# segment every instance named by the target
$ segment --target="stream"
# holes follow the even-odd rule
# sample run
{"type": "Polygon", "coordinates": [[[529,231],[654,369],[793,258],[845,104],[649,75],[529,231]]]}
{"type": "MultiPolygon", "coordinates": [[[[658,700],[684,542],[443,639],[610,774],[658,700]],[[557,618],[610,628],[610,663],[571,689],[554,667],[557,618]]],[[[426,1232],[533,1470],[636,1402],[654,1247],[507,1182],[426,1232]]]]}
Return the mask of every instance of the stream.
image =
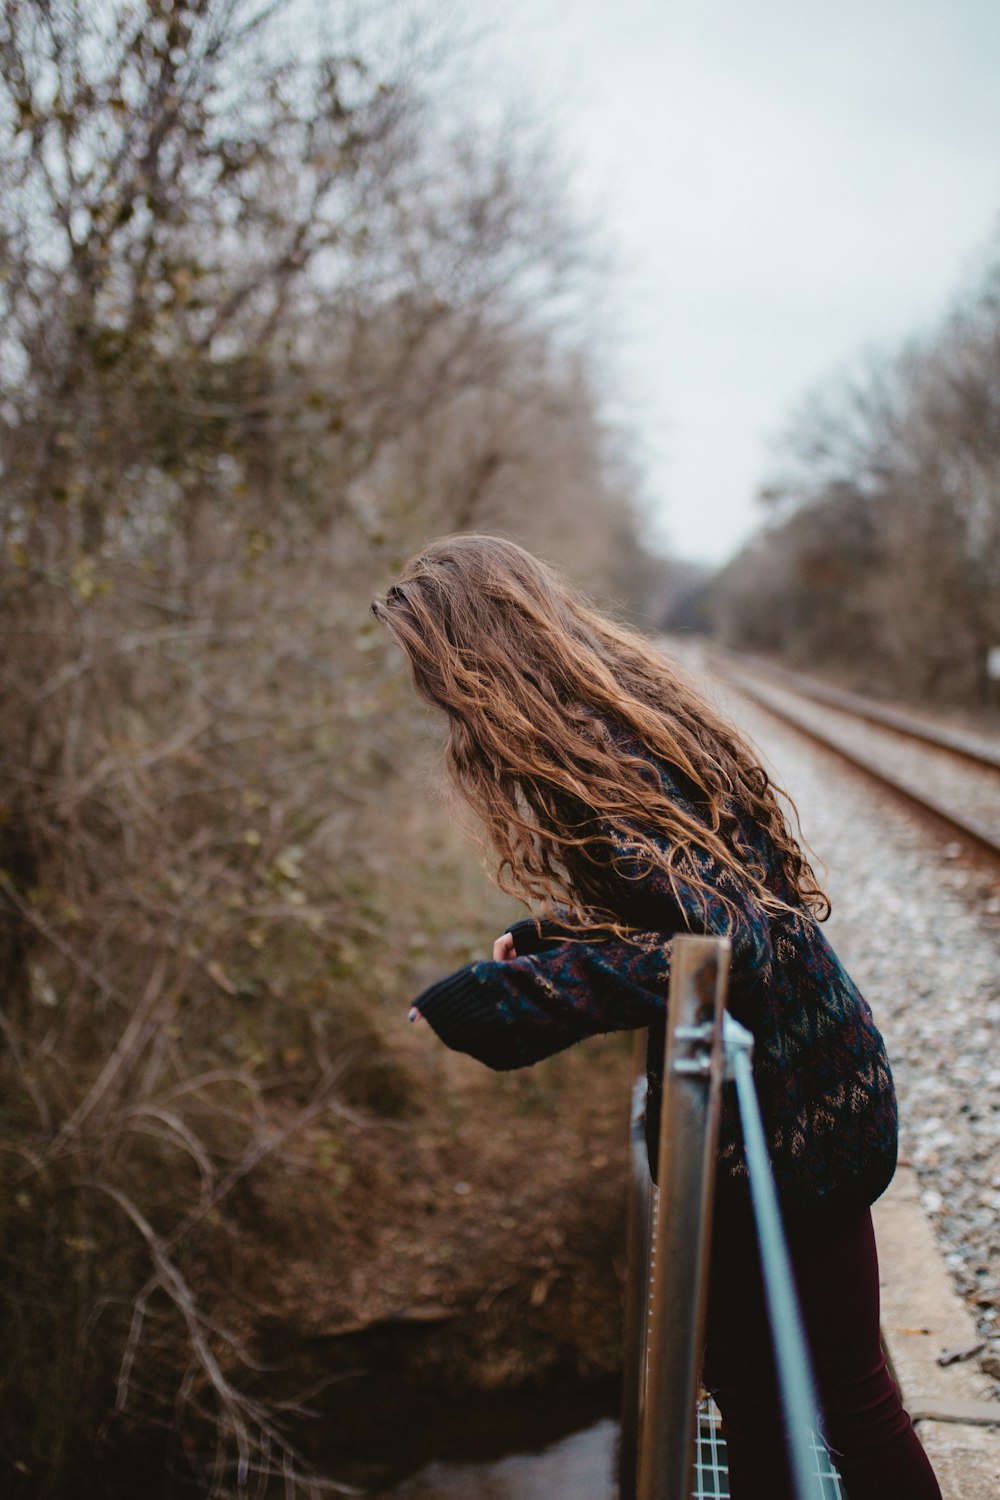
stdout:
{"type": "Polygon", "coordinates": [[[613,1380],[583,1388],[464,1398],[446,1397],[424,1387],[399,1404],[399,1392],[377,1415],[371,1407],[352,1432],[345,1425],[311,1453],[317,1469],[361,1495],[386,1500],[552,1500],[553,1495],[578,1500],[615,1500],[620,1386],[613,1380]]]}
{"type": "Polygon", "coordinates": [[[552,1500],[556,1496],[572,1497],[576,1500],[614,1500],[617,1488],[614,1478],[618,1430],[617,1421],[608,1417],[577,1433],[567,1436],[536,1453],[517,1454],[486,1462],[433,1462],[393,1489],[382,1492],[382,1500],[460,1500],[552,1500]]]}

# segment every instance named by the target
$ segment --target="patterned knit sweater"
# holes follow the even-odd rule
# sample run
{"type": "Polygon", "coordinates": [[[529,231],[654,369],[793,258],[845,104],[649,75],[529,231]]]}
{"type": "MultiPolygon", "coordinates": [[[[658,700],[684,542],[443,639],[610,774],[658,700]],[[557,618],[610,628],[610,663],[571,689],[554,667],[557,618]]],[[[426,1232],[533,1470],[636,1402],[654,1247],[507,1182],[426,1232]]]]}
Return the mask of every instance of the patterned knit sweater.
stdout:
{"type": "MultiPolygon", "coordinates": [[[[868,1006],[810,914],[798,909],[777,915],[764,911],[735,879],[706,854],[693,855],[700,879],[711,888],[707,897],[662,871],[629,861],[628,845],[617,839],[619,854],[605,893],[607,903],[624,924],[642,929],[627,939],[570,937],[557,924],[528,918],[511,926],[516,957],[505,962],[474,962],[422,992],[414,1004],[448,1046],[501,1070],[527,1066],[593,1034],[649,1026],[647,1137],[657,1141],[671,935],[687,931],[730,937],[732,948],[728,1009],[754,1036],[754,1074],[778,1190],[786,1212],[848,1212],[865,1207],[885,1190],[896,1166],[895,1094],[883,1042],[868,1006]]],[[[717,1178],[719,1198],[745,1198],[747,1178],[734,1088],[723,1091],[717,1178]]],[[[741,819],[739,841],[765,865],[767,886],[786,901],[791,895],[769,839],[759,827],[741,819]]],[[[681,806],[698,815],[691,787],[660,764],[664,787],[681,806]]]]}

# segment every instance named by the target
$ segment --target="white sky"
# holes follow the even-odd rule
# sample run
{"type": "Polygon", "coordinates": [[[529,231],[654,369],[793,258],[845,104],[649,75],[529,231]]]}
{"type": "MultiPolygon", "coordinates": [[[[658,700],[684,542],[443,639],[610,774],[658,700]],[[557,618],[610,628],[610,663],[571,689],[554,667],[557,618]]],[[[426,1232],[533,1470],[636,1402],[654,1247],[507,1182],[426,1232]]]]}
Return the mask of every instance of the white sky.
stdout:
{"type": "Polygon", "coordinates": [[[503,8],[484,10],[495,30],[487,43],[508,85],[524,88],[552,118],[557,145],[577,164],[577,194],[587,212],[597,214],[616,264],[611,322],[620,328],[619,387],[613,407],[639,435],[649,491],[671,552],[710,562],[724,561],[760,521],[752,495],[768,473],[771,443],[802,396],[826,376],[872,348],[888,348],[934,322],[973,273],[1000,222],[1000,0],[685,0],[504,0],[503,8]]]}

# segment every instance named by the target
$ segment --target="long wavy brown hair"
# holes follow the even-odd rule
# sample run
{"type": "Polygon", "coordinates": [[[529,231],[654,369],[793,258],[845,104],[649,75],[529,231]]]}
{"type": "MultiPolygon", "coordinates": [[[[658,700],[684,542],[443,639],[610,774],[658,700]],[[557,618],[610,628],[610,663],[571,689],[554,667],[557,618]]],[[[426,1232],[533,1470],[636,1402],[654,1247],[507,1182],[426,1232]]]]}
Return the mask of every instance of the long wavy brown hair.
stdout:
{"type": "Polygon", "coordinates": [[[447,764],[453,783],[478,815],[497,858],[496,881],[543,914],[559,913],[571,926],[628,931],[607,895],[608,867],[625,879],[661,865],[672,882],[708,894],[703,856],[716,862],[711,892],[731,906],[721,885],[736,883],[753,902],[774,913],[805,908],[822,921],[830,909],[773,786],[749,743],[704,697],[684,671],[635,631],[605,616],[525,549],[501,537],[461,533],[432,542],[404,566],[397,582],[371,606],[406,655],[420,696],[448,714],[447,764]],[[685,794],[679,803],[655,767],[662,762],[685,794]]]}

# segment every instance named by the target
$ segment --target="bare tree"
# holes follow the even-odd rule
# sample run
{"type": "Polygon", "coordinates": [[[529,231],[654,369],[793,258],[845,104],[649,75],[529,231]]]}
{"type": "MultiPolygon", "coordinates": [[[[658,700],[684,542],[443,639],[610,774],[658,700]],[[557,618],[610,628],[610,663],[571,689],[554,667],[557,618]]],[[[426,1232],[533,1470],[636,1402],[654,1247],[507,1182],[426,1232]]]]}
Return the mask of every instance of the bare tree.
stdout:
{"type": "Polygon", "coordinates": [[[400,667],[367,628],[366,602],[400,556],[437,530],[472,526],[514,533],[621,599],[640,554],[632,498],[582,354],[561,317],[584,266],[579,238],[542,181],[532,142],[457,125],[437,103],[426,40],[385,31],[385,12],[298,56],[293,10],[241,0],[9,0],[0,18],[0,701],[0,941],[5,973],[2,1032],[4,1219],[0,1235],[11,1336],[4,1368],[0,1447],[31,1494],[73,1493],[96,1447],[164,1433],[162,1455],[211,1493],[264,1493],[270,1473],[313,1487],[289,1425],[302,1391],[274,1398],[259,1367],[260,1286],[303,1223],[291,1183],[326,1153],[349,1153],[407,1104],[411,1084],[381,1043],[378,984],[407,985],[408,949],[380,912],[379,874],[402,840],[428,734],[404,713],[400,667]]]}
{"type": "Polygon", "coordinates": [[[904,348],[893,360],[870,364],[855,379],[835,381],[809,399],[794,418],[781,449],[781,462],[763,494],[773,517],[767,530],[718,582],[716,593],[726,633],[805,664],[820,664],[856,680],[862,662],[866,685],[907,695],[981,706],[992,700],[986,669],[988,649],[1000,635],[1000,327],[994,267],[933,336],[904,348]]]}

